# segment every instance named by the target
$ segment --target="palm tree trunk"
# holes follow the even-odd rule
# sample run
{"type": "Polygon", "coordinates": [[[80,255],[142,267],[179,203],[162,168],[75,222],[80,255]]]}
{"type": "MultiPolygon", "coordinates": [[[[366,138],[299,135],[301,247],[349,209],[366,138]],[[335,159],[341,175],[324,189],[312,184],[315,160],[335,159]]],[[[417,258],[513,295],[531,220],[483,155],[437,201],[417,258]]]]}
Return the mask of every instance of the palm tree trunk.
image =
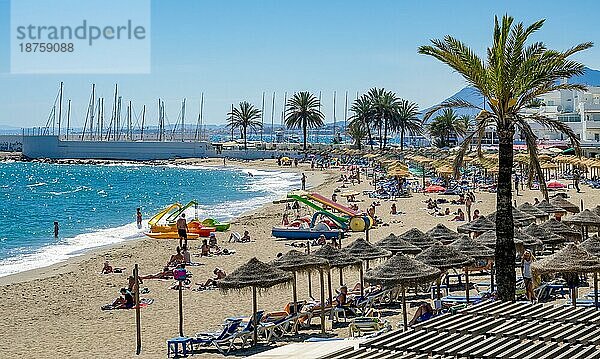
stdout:
{"type": "Polygon", "coordinates": [[[400,151],[403,151],[404,135],[405,131],[404,128],[401,128],[400,141],[400,151]]]}
{"type": "Polygon", "coordinates": [[[510,125],[503,124],[498,126],[499,148],[499,168],[497,186],[497,202],[496,233],[497,237],[495,253],[495,261],[497,269],[497,278],[499,299],[503,301],[514,301],[516,280],[515,263],[514,226],[512,212],[512,199],[511,176],[513,164],[513,140],[514,128],[510,125]]]}
{"type": "Polygon", "coordinates": [[[388,124],[387,117],[384,121],[384,133],[383,144],[383,148],[385,149],[387,144],[387,140],[388,124]]]}
{"type": "Polygon", "coordinates": [[[303,127],[303,148],[305,152],[307,148],[307,121],[305,120],[304,119],[302,123],[303,127]]]}
{"type": "Polygon", "coordinates": [[[247,126],[243,126],[243,132],[244,146],[244,150],[247,150],[247,126]]]}
{"type": "Polygon", "coordinates": [[[373,142],[372,138],[371,127],[369,123],[366,123],[367,130],[369,142],[371,149],[372,151],[373,149],[373,142]]]}

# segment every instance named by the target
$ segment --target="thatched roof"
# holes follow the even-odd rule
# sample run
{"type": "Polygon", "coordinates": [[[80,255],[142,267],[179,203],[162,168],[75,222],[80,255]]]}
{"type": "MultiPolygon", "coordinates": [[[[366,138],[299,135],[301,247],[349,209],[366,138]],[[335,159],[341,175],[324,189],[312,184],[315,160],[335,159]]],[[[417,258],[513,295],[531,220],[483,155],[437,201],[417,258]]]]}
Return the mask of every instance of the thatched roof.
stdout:
{"type": "Polygon", "coordinates": [[[415,257],[415,259],[434,267],[443,270],[454,268],[459,268],[464,267],[473,263],[473,259],[461,253],[451,246],[444,245],[440,242],[436,242],[436,243],[415,257]]]}
{"type": "Polygon", "coordinates": [[[542,259],[532,265],[533,269],[537,272],[542,273],[583,273],[600,272],[600,258],[597,257],[589,253],[583,248],[577,245],[571,243],[566,246],[552,255],[542,259]]]}
{"type": "Polygon", "coordinates": [[[496,226],[495,227],[495,222],[492,222],[485,217],[481,216],[476,219],[470,222],[460,226],[459,225],[457,229],[459,233],[464,233],[477,232],[481,233],[492,230],[495,230],[496,226]]]}
{"type": "Polygon", "coordinates": [[[359,238],[343,249],[349,254],[354,257],[358,258],[362,260],[371,260],[388,257],[392,256],[392,252],[388,250],[373,245],[362,238],[359,238]]]}
{"type": "Polygon", "coordinates": [[[480,259],[486,259],[494,257],[494,250],[491,249],[477,242],[468,236],[463,234],[459,239],[449,245],[463,254],[471,258],[480,259]]]}
{"type": "Polygon", "coordinates": [[[587,209],[570,217],[565,219],[564,222],[580,226],[596,226],[600,225],[600,216],[599,216],[588,209],[587,209]]]}
{"type": "Polygon", "coordinates": [[[580,244],[581,247],[591,254],[595,256],[600,256],[600,238],[597,234],[593,236],[584,241],[580,244]]]}
{"type": "Polygon", "coordinates": [[[600,216],[600,205],[598,205],[592,209],[592,212],[597,215],[600,216]]]}
{"type": "Polygon", "coordinates": [[[522,242],[524,247],[527,248],[542,248],[543,246],[543,241],[535,237],[530,235],[519,229],[515,229],[514,233],[515,241],[517,238],[522,242]]]}
{"type": "Polygon", "coordinates": [[[417,228],[413,228],[398,236],[402,239],[422,249],[426,249],[435,243],[435,241],[417,228]]]}
{"type": "Polygon", "coordinates": [[[330,267],[335,268],[341,268],[350,266],[353,267],[357,267],[362,265],[362,261],[360,259],[353,256],[342,250],[339,250],[334,248],[328,244],[326,244],[312,254],[316,256],[326,259],[329,263],[330,267]]]}
{"type": "Polygon", "coordinates": [[[524,229],[524,233],[540,240],[545,244],[549,244],[553,245],[554,244],[566,242],[568,240],[563,236],[558,234],[550,231],[547,229],[540,226],[536,224],[532,224],[524,229]]]}
{"type": "Polygon", "coordinates": [[[224,290],[240,290],[247,289],[251,287],[255,287],[261,289],[265,289],[290,282],[292,279],[292,275],[272,265],[267,264],[254,257],[246,263],[239,267],[226,277],[217,281],[218,288],[224,290]]]}
{"type": "MultiPolygon", "coordinates": [[[[474,240],[480,244],[485,246],[491,249],[495,249],[496,245],[497,235],[496,237],[496,232],[497,231],[493,230],[492,231],[488,231],[475,238],[474,240]]],[[[522,240],[521,239],[517,237],[517,234],[515,230],[514,243],[515,241],[515,246],[522,246],[524,245],[522,240]]]]}
{"type": "Polygon", "coordinates": [[[451,242],[459,238],[459,234],[451,230],[442,223],[438,223],[437,225],[425,233],[427,235],[435,241],[439,241],[446,244],[451,242]]]}
{"type": "Polygon", "coordinates": [[[365,275],[365,280],[372,284],[379,284],[385,287],[406,286],[411,286],[423,283],[431,282],[440,276],[440,270],[418,261],[400,253],[398,253],[379,266],[368,271],[365,275]]]}
{"type": "Polygon", "coordinates": [[[566,213],[566,210],[560,207],[555,206],[551,204],[546,200],[542,200],[539,204],[536,205],[537,208],[544,211],[549,214],[562,213],[566,213]]]}
{"type": "Polygon", "coordinates": [[[320,257],[295,250],[291,250],[288,252],[270,263],[274,266],[285,271],[306,272],[327,268],[329,264],[327,260],[320,257]]]}
{"type": "Polygon", "coordinates": [[[579,213],[580,211],[579,207],[560,196],[555,196],[550,199],[550,204],[563,209],[569,212],[574,213],[579,213]]]}
{"type": "MultiPolygon", "coordinates": [[[[514,207],[512,209],[512,213],[514,226],[523,227],[535,222],[537,218],[532,215],[523,212],[514,207]]],[[[493,214],[488,215],[487,219],[492,222],[496,223],[496,212],[491,213],[493,214]]]]}
{"type": "Polygon", "coordinates": [[[526,202],[517,207],[521,212],[531,215],[537,218],[546,218],[550,215],[548,213],[534,206],[528,202],[526,202]]]}
{"type": "Polygon", "coordinates": [[[391,233],[391,234],[386,237],[375,244],[375,246],[388,250],[395,254],[396,253],[400,252],[404,254],[416,254],[421,252],[422,250],[418,247],[410,243],[391,233]]]}
{"type": "Polygon", "coordinates": [[[568,226],[568,225],[561,221],[552,218],[547,221],[541,224],[540,227],[547,230],[552,233],[560,235],[571,241],[577,241],[581,239],[581,233],[578,231],[568,226]]]}

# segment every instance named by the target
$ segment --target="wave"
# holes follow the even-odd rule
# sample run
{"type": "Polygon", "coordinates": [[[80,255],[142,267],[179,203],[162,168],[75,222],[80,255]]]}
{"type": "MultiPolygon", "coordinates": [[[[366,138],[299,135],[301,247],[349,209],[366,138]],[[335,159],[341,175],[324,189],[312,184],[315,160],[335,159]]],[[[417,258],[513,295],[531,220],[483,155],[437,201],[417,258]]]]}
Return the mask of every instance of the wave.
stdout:
{"type": "Polygon", "coordinates": [[[69,191],[56,192],[54,191],[47,192],[47,194],[53,195],[56,196],[75,193],[81,191],[85,189],[89,189],[88,187],[84,186],[79,186],[74,189],[69,191]]]}
{"type": "Polygon", "coordinates": [[[37,182],[39,183],[29,184],[25,186],[31,188],[47,185],[47,183],[45,182],[37,182]]]}

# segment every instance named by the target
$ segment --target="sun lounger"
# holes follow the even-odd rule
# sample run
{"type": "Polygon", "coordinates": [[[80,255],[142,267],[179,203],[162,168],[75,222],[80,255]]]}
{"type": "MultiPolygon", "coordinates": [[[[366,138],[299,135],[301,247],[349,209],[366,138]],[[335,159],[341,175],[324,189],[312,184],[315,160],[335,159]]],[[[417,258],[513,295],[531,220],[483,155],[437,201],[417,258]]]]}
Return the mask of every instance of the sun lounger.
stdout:
{"type": "MultiPolygon", "coordinates": [[[[232,345],[235,344],[236,339],[240,339],[242,343],[241,348],[243,349],[248,341],[252,340],[254,329],[254,317],[253,315],[243,327],[244,328],[234,333],[231,340],[232,341],[232,345]]],[[[263,316],[264,311],[258,311],[256,317],[259,324],[263,316]]],[[[258,328],[257,329],[257,334],[260,327],[260,323],[258,328]]]]}
{"type": "Polygon", "coordinates": [[[357,317],[352,320],[349,326],[349,332],[351,337],[360,336],[367,334],[370,334],[384,330],[391,330],[391,326],[389,322],[376,317],[357,317]]]}
{"type": "Polygon", "coordinates": [[[224,325],[222,331],[210,333],[197,333],[195,337],[191,341],[191,345],[194,352],[196,346],[208,348],[213,346],[222,354],[227,354],[234,346],[233,339],[234,339],[242,321],[242,319],[233,319],[231,320],[227,320],[224,325]]]}
{"type": "MultiPolygon", "coordinates": [[[[588,299],[578,298],[576,301],[576,306],[579,307],[593,307],[595,306],[595,302],[594,299],[588,299]]],[[[572,302],[571,299],[568,299],[565,304],[565,306],[572,306],[572,302]]],[[[598,307],[600,307],[600,300],[599,298],[599,303],[598,307]]]]}

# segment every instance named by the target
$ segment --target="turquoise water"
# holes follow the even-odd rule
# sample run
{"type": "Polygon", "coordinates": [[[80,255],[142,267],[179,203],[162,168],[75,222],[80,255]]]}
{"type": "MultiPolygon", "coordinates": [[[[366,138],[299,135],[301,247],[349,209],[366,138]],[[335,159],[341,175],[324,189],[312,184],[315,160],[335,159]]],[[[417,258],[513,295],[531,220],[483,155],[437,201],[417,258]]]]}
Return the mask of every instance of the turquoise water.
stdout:
{"type": "MultiPolygon", "coordinates": [[[[103,165],[67,165],[13,162],[0,164],[0,276],[57,263],[94,247],[110,244],[141,236],[146,224],[140,231],[135,224],[135,209],[141,206],[145,222],[160,209],[173,202],[186,203],[193,199],[199,200],[198,216],[202,218],[209,217],[226,220],[280,197],[292,189],[299,187],[299,178],[295,174],[265,171],[205,168],[197,167],[152,166],[133,164],[103,165]],[[60,230],[58,239],[53,237],[53,221],[58,221],[60,230]]],[[[195,209],[190,209],[189,215],[195,215],[195,209]]]]}

